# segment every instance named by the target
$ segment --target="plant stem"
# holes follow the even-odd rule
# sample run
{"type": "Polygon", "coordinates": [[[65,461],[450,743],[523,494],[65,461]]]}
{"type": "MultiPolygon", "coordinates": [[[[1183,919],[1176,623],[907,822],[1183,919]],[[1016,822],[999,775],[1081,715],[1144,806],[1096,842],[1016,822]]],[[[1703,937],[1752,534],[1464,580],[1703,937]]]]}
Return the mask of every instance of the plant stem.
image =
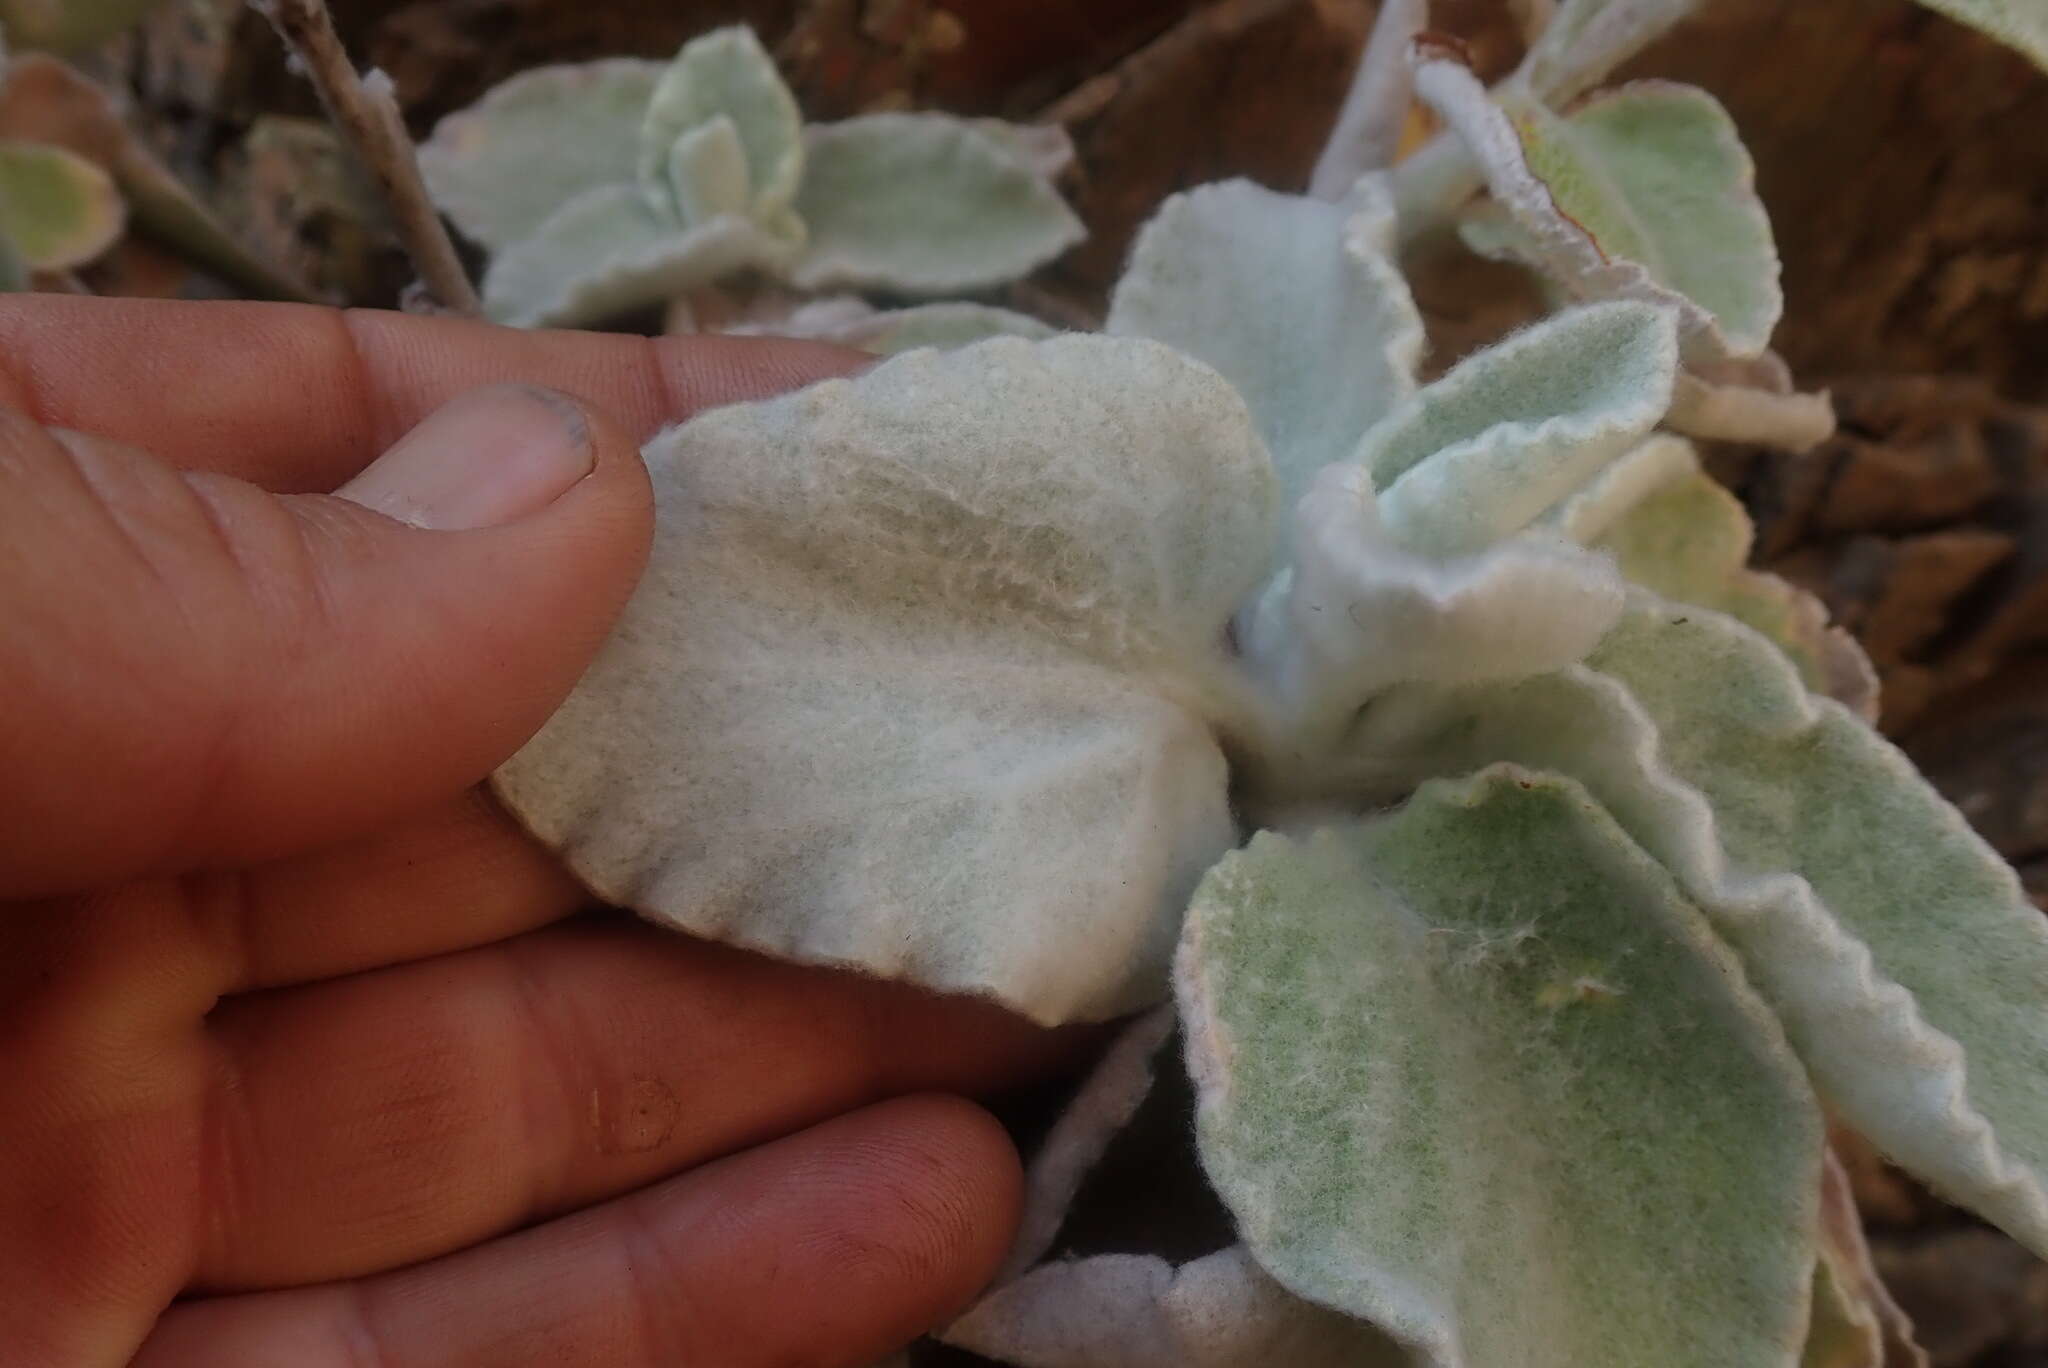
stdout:
{"type": "Polygon", "coordinates": [[[1429,0],[1384,0],[1334,127],[1310,178],[1309,195],[1332,202],[1342,199],[1365,173],[1393,165],[1409,108],[1412,85],[1407,49],[1413,38],[1427,26],[1429,0]]]}
{"type": "Polygon", "coordinates": [[[445,311],[468,315],[479,313],[480,302],[443,224],[428,196],[389,79],[379,70],[361,79],[342,46],[324,0],[250,0],[271,23],[311,80],[329,117],[355,151],[382,194],[403,247],[427,291],[445,311]]]}

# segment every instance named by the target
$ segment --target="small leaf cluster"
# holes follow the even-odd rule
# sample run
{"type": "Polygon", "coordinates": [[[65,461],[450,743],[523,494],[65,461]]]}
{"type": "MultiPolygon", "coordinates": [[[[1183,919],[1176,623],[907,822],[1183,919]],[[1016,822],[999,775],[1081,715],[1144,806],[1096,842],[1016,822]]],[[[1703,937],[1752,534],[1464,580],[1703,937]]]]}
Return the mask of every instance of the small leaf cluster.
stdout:
{"type": "MultiPolygon", "coordinates": [[[[481,288],[488,314],[525,327],[597,323],[717,282],[751,275],[807,291],[852,290],[915,298],[977,291],[1018,278],[1079,240],[1080,225],[1036,164],[1030,130],[936,114],[888,113],[805,127],[792,95],[750,29],[735,26],[694,39],[668,64],[618,59],[525,72],[441,123],[420,153],[421,168],[434,199],[464,232],[493,254],[481,288]]],[[[979,331],[1008,330],[1012,316],[988,310],[979,331]]]]}

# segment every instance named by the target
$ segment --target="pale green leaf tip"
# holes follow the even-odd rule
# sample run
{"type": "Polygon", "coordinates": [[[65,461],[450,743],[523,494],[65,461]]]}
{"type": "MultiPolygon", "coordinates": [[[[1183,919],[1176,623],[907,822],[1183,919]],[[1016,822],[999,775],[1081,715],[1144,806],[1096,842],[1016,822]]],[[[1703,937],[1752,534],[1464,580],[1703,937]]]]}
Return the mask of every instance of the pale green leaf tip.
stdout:
{"type": "Polygon", "coordinates": [[[9,238],[27,268],[38,271],[65,271],[87,263],[105,253],[126,229],[127,208],[113,180],[97,165],[64,148],[46,144],[0,141],[0,234],[9,238]]]}

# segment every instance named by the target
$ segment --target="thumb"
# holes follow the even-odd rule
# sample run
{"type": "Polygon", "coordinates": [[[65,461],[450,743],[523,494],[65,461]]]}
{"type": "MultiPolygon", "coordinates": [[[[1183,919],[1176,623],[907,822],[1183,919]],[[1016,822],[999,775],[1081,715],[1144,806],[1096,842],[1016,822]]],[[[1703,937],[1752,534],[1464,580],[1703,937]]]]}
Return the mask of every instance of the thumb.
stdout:
{"type": "Polygon", "coordinates": [[[553,391],[503,385],[470,393],[435,413],[333,496],[279,496],[225,476],[178,471],[130,446],[0,416],[0,735],[0,897],[67,892],[129,876],[266,858],[357,834],[472,785],[523,743],[574,684],[633,587],[650,539],[651,499],[634,441],[608,419],[553,391]]]}

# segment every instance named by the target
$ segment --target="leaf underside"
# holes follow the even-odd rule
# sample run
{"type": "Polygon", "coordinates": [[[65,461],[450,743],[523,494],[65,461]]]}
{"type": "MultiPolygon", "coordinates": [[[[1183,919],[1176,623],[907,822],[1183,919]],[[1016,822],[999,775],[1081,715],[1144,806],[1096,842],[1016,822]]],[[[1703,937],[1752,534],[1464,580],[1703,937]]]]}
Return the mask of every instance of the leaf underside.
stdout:
{"type": "Polygon", "coordinates": [[[1010,339],[896,357],[857,379],[704,414],[648,449],[659,513],[652,562],[618,629],[570,700],[496,779],[507,804],[601,896],[683,929],[784,955],[998,997],[1041,1022],[1113,1015],[1159,998],[1181,909],[1200,873],[1235,840],[1213,728],[1238,706],[1224,626],[1265,567],[1271,470],[1239,400],[1213,373],[1153,343],[1071,335],[1036,344],[1010,339]],[[1104,479],[1101,452],[1118,452],[1115,479],[1104,479]]]}
{"type": "Polygon", "coordinates": [[[1463,781],[1431,781],[1396,811],[1295,840],[1265,832],[1211,873],[1191,906],[1177,973],[1204,1164],[1258,1263],[1296,1294],[1380,1325],[1440,1368],[1789,1366],[1806,1326],[1822,1127],[1818,1108],[1775,1022],[1698,910],[1575,782],[1502,766],[1463,781]]]}

